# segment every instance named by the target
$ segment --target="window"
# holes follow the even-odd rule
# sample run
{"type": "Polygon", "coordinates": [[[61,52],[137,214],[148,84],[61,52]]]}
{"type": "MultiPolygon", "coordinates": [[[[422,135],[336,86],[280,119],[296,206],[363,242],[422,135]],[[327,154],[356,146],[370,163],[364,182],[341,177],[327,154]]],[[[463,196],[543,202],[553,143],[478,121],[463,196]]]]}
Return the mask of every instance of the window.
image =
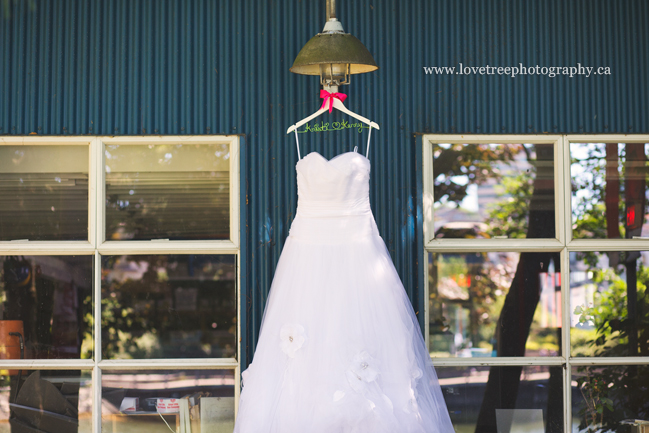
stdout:
{"type": "Polygon", "coordinates": [[[426,340],[456,429],[489,431],[520,429],[527,431],[620,431],[624,420],[649,419],[649,406],[644,395],[649,384],[645,369],[649,361],[649,298],[645,292],[649,282],[649,231],[648,224],[649,136],[457,135],[424,135],[423,140],[423,215],[426,270],[426,340]]]}
{"type": "Polygon", "coordinates": [[[192,422],[196,429],[232,429],[239,390],[239,142],[236,136],[158,137],[5,137],[0,145],[0,284],[0,380],[4,385],[5,419],[14,430],[31,431],[47,424],[59,432],[123,431],[154,432],[192,422]]]}

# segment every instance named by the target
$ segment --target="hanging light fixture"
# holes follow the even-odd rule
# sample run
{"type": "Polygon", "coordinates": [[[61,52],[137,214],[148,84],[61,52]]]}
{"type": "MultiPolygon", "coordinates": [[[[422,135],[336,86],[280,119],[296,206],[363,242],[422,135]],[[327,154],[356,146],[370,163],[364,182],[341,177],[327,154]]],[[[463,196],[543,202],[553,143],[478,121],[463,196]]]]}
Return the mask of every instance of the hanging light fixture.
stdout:
{"type": "Polygon", "coordinates": [[[337,20],[335,12],[335,0],[327,0],[326,4],[327,10],[327,21],[322,31],[308,41],[298,54],[290,71],[294,73],[305,75],[319,75],[321,84],[326,88],[335,89],[340,85],[349,84],[351,75],[373,71],[379,69],[372,56],[365,46],[355,36],[344,32],[342,24],[337,20]]]}

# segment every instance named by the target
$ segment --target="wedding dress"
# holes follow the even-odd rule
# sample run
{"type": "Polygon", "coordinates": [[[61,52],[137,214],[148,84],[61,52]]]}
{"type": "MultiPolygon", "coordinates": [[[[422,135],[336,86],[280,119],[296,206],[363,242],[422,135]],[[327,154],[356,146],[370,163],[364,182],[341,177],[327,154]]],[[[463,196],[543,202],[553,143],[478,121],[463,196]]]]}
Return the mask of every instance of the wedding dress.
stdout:
{"type": "Polygon", "coordinates": [[[378,230],[370,208],[369,195],[370,160],[358,153],[347,152],[328,160],[314,151],[296,163],[298,190],[298,208],[279,260],[265,308],[258,343],[252,363],[242,374],[243,385],[234,433],[450,433],[453,429],[437,378],[413,309],[378,230]]]}

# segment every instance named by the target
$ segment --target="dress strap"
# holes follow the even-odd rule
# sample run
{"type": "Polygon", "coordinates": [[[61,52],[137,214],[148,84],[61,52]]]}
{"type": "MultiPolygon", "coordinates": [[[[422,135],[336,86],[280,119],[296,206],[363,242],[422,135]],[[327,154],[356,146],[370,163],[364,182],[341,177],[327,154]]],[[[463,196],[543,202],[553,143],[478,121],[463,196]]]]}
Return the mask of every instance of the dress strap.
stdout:
{"type": "Polygon", "coordinates": [[[366,158],[369,159],[370,140],[371,136],[372,126],[370,124],[369,130],[367,146],[366,154],[366,158]]]}
{"type": "Polygon", "coordinates": [[[298,160],[302,159],[301,158],[300,153],[299,142],[297,128],[293,131],[295,132],[296,146],[297,148],[298,160]]]}

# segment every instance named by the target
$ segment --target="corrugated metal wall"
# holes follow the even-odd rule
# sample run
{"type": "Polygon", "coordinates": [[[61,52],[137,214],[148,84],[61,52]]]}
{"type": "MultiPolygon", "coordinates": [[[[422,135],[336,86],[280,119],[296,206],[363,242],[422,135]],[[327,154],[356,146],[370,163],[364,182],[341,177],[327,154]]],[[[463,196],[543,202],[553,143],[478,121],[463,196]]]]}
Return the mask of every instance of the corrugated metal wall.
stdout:
{"type": "MultiPolygon", "coordinates": [[[[242,298],[245,302],[244,365],[250,360],[272,276],[296,206],[294,168],[296,153],[293,136],[285,136],[286,127],[320,107],[317,78],[298,76],[287,72],[301,46],[324,25],[324,0],[232,1],[191,0],[36,1],[34,11],[22,0],[12,7],[12,17],[0,19],[0,134],[244,134],[242,157],[242,225],[245,229],[242,248],[242,298]]],[[[381,131],[373,133],[371,198],[377,222],[416,310],[422,306],[424,277],[417,191],[420,182],[414,133],[649,133],[647,102],[649,98],[649,2],[642,0],[447,1],[443,0],[342,0],[337,13],[345,28],[366,44],[381,68],[378,72],[352,77],[352,84],[341,90],[350,95],[345,105],[381,124],[381,131]],[[612,75],[587,77],[424,75],[423,66],[457,66],[459,62],[469,66],[577,66],[610,66],[612,75]]],[[[348,132],[302,134],[303,154],[316,149],[329,157],[358,145],[364,150],[366,133],[348,132]]],[[[322,120],[342,119],[336,114],[322,120]]]]}

